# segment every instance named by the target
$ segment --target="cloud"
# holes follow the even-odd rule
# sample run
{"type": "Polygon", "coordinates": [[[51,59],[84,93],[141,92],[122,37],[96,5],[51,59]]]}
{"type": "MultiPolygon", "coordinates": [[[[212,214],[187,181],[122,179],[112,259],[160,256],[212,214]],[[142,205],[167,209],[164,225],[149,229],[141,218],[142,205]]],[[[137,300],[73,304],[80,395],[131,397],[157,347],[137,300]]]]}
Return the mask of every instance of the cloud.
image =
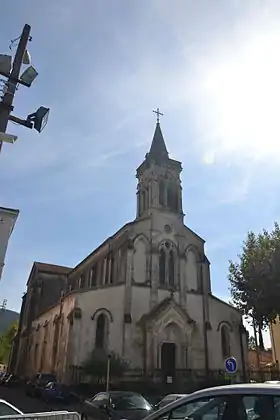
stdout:
{"type": "Polygon", "coordinates": [[[241,180],[235,179],[233,180],[232,185],[225,185],[223,195],[219,198],[218,198],[216,203],[217,205],[222,204],[226,204],[228,205],[245,200],[248,196],[248,195],[250,189],[252,178],[252,173],[250,172],[245,174],[243,178],[241,180]]]}
{"type": "Polygon", "coordinates": [[[234,31],[219,42],[211,46],[206,53],[193,57],[192,68],[192,78],[193,82],[192,95],[194,120],[200,139],[198,146],[202,151],[202,159],[206,164],[223,163],[228,161],[243,165],[250,161],[280,163],[280,145],[279,138],[280,134],[279,111],[280,78],[279,80],[280,62],[278,51],[280,43],[279,19],[273,15],[273,7],[270,12],[264,13],[258,9],[248,22],[248,16],[237,23],[234,31]]]}

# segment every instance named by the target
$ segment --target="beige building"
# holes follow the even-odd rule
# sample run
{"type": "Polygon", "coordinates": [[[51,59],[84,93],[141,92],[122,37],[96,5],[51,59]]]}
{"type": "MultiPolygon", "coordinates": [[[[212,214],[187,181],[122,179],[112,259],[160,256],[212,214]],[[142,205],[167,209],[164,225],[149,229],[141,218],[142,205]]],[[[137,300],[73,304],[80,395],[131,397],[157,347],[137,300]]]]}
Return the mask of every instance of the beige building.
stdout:
{"type": "Polygon", "coordinates": [[[161,371],[173,377],[178,369],[190,369],[204,371],[224,369],[224,361],[227,356],[235,356],[240,372],[245,366],[244,356],[247,352],[242,317],[238,310],[214,296],[211,291],[209,263],[204,250],[205,241],[188,227],[184,223],[180,174],[182,169],[181,163],[169,157],[159,123],[157,123],[150,150],[137,170],[137,214],[135,219],[125,225],[90,254],[73,269],[40,263],[35,263],[29,278],[21,312],[20,328],[13,357],[14,370],[19,374],[32,374],[39,371],[56,372],[60,380],[67,383],[77,381],[77,371],[92,349],[101,348],[115,352],[130,362],[132,367],[147,372],[161,371]]]}

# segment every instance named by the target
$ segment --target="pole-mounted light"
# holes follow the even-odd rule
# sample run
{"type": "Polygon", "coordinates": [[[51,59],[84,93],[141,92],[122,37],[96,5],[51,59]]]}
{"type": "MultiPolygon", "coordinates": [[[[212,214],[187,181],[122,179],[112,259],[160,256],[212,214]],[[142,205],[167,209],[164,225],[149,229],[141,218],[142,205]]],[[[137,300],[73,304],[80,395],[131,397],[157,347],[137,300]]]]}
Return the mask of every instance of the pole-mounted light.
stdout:
{"type": "Polygon", "coordinates": [[[31,57],[27,49],[28,42],[32,40],[30,33],[31,29],[30,25],[25,25],[22,32],[21,36],[11,41],[10,50],[17,40],[18,42],[17,48],[13,61],[10,55],[0,55],[0,75],[4,76],[7,80],[4,87],[2,101],[0,101],[0,132],[3,140],[0,139],[0,151],[3,141],[10,142],[15,142],[16,136],[9,135],[5,136],[7,125],[9,120],[31,129],[33,128],[40,133],[43,130],[47,123],[50,109],[41,106],[36,112],[28,115],[26,119],[22,119],[12,115],[11,114],[13,110],[13,100],[18,84],[30,87],[34,80],[38,75],[37,71],[31,64],[31,57]],[[23,65],[29,66],[21,73],[21,66],[23,65]]]}

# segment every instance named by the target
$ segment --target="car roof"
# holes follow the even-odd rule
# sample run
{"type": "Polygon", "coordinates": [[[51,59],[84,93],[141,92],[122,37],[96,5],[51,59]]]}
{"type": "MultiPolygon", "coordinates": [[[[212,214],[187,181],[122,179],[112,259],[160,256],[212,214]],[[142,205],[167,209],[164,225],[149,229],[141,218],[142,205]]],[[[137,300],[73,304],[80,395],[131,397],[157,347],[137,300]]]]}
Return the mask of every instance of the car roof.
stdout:
{"type": "Polygon", "coordinates": [[[111,396],[125,396],[138,395],[142,395],[140,394],[135,392],[129,391],[108,391],[107,393],[111,396]]]}
{"type": "Polygon", "coordinates": [[[280,395],[280,388],[279,384],[255,383],[254,384],[250,383],[251,384],[238,384],[219,386],[205,389],[197,391],[191,394],[189,394],[172,402],[164,407],[146,417],[145,420],[151,420],[160,417],[171,410],[181,406],[185,403],[190,403],[195,400],[202,398],[213,397],[217,396],[228,395],[237,395],[241,394],[250,395],[280,395]]]}
{"type": "Polygon", "coordinates": [[[176,397],[181,396],[185,396],[189,394],[180,394],[174,393],[172,394],[167,394],[166,397],[171,397],[172,396],[176,397]]]}

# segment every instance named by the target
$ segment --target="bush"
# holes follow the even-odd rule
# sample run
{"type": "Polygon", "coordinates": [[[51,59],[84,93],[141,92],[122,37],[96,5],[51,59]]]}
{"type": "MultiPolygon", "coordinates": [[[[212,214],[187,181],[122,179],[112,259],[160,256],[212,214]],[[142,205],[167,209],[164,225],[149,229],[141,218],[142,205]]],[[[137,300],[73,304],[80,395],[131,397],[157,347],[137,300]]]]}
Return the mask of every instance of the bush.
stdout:
{"type": "Polygon", "coordinates": [[[103,350],[99,350],[95,349],[89,355],[82,365],[84,373],[92,377],[96,377],[99,381],[106,378],[108,361],[110,357],[110,378],[115,377],[121,377],[127,369],[129,367],[129,363],[114,352],[107,353],[107,352],[103,350]]]}

